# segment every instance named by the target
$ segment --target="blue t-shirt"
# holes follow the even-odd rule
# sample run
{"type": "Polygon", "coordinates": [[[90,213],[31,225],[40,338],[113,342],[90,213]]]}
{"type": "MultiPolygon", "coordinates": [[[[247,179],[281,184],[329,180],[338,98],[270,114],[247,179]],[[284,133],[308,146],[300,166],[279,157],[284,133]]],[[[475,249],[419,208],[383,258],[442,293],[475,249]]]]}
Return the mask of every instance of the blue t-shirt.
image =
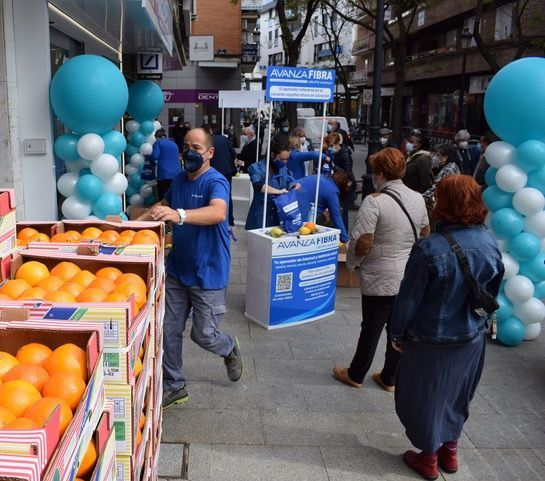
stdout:
{"type": "Polygon", "coordinates": [[[181,171],[181,167],[179,157],[179,152],[178,147],[174,141],[165,137],[157,139],[153,146],[153,151],[150,156],[157,164],[157,180],[169,180],[175,178],[177,174],[181,171]]]}
{"type": "MultiPolygon", "coordinates": [[[[222,289],[227,287],[230,267],[230,244],[227,217],[223,223],[209,226],[200,226],[187,224],[181,225],[173,225],[173,246],[167,261],[166,272],[179,280],[183,286],[188,287],[197,286],[203,289],[222,289]]],[[[189,180],[186,171],[182,171],[174,179],[164,198],[172,209],[196,209],[208,206],[212,199],[223,199],[228,206],[229,200],[229,185],[225,177],[212,167],[194,180],[189,180]]]]}

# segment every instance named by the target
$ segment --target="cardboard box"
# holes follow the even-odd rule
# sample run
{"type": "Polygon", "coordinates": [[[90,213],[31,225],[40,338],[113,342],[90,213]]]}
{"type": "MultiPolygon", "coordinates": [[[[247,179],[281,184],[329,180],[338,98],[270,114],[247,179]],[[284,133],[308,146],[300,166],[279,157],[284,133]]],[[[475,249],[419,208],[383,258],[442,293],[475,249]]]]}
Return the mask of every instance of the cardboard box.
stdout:
{"type": "Polygon", "coordinates": [[[96,446],[99,454],[95,468],[90,476],[89,481],[115,481],[115,433],[113,425],[113,405],[107,401],[103,415],[96,433],[96,446]]]}
{"type": "Polygon", "coordinates": [[[22,346],[31,342],[40,342],[53,349],[65,343],[73,343],[86,350],[89,376],[86,389],[70,423],[62,439],[58,440],[58,412],[51,418],[43,429],[19,431],[0,431],[0,474],[9,474],[11,478],[32,481],[46,480],[40,475],[46,466],[49,473],[52,469],[63,473],[66,460],[74,458],[80,440],[96,426],[97,419],[96,413],[101,414],[105,400],[103,371],[100,367],[102,363],[102,327],[95,324],[72,323],[51,321],[45,328],[43,323],[28,321],[4,322],[11,317],[18,317],[22,311],[16,311],[10,317],[10,312],[4,310],[0,324],[0,349],[14,354],[22,346]]]}
{"type": "Polygon", "coordinates": [[[15,251],[17,247],[16,240],[16,210],[15,190],[11,189],[0,189],[0,257],[4,257],[8,256],[15,251]]]}
{"type": "Polygon", "coordinates": [[[347,251],[345,246],[340,246],[339,250],[337,272],[337,287],[349,287],[360,288],[360,282],[358,272],[348,269],[346,262],[347,251]]]}

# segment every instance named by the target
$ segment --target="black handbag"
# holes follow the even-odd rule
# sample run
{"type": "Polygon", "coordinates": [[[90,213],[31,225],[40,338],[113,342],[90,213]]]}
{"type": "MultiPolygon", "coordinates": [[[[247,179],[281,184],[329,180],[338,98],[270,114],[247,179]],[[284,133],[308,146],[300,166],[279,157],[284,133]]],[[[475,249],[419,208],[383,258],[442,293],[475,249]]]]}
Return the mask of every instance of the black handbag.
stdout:
{"type": "Polygon", "coordinates": [[[436,230],[441,235],[448,241],[458,260],[463,271],[468,288],[468,298],[471,309],[475,314],[481,317],[486,316],[490,316],[500,307],[495,297],[488,293],[484,287],[478,282],[471,272],[467,259],[461,247],[456,241],[448,230],[443,225],[436,230]]]}

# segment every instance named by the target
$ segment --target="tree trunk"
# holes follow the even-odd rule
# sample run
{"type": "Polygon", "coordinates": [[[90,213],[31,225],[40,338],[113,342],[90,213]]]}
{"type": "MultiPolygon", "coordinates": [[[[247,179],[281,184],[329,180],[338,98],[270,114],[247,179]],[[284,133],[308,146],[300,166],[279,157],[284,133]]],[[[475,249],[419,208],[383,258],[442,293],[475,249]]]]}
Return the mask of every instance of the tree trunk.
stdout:
{"type": "Polygon", "coordinates": [[[392,136],[394,143],[400,145],[401,143],[403,122],[403,103],[405,84],[405,68],[406,44],[398,44],[393,50],[395,55],[394,60],[395,85],[392,106],[392,136]]]}
{"type": "MultiPolygon", "coordinates": [[[[297,104],[294,102],[286,102],[287,119],[289,123],[290,131],[293,131],[297,125],[297,112],[296,108],[297,104]]],[[[292,45],[288,52],[287,61],[286,65],[292,67],[296,67],[298,62],[299,54],[299,47],[292,45]]]]}

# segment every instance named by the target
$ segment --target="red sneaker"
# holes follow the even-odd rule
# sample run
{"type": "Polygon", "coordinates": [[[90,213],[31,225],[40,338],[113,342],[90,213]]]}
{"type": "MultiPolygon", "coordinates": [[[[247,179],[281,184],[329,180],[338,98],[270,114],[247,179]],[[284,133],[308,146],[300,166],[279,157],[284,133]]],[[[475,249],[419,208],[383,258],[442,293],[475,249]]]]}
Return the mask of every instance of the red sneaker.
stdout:
{"type": "Polygon", "coordinates": [[[437,454],[426,454],[422,452],[418,453],[409,449],[403,455],[403,459],[406,464],[424,478],[431,481],[438,479],[437,454]]]}
{"type": "Polygon", "coordinates": [[[438,462],[439,465],[442,470],[448,473],[454,473],[458,470],[457,449],[451,449],[444,445],[442,445],[437,452],[438,462]]]}

